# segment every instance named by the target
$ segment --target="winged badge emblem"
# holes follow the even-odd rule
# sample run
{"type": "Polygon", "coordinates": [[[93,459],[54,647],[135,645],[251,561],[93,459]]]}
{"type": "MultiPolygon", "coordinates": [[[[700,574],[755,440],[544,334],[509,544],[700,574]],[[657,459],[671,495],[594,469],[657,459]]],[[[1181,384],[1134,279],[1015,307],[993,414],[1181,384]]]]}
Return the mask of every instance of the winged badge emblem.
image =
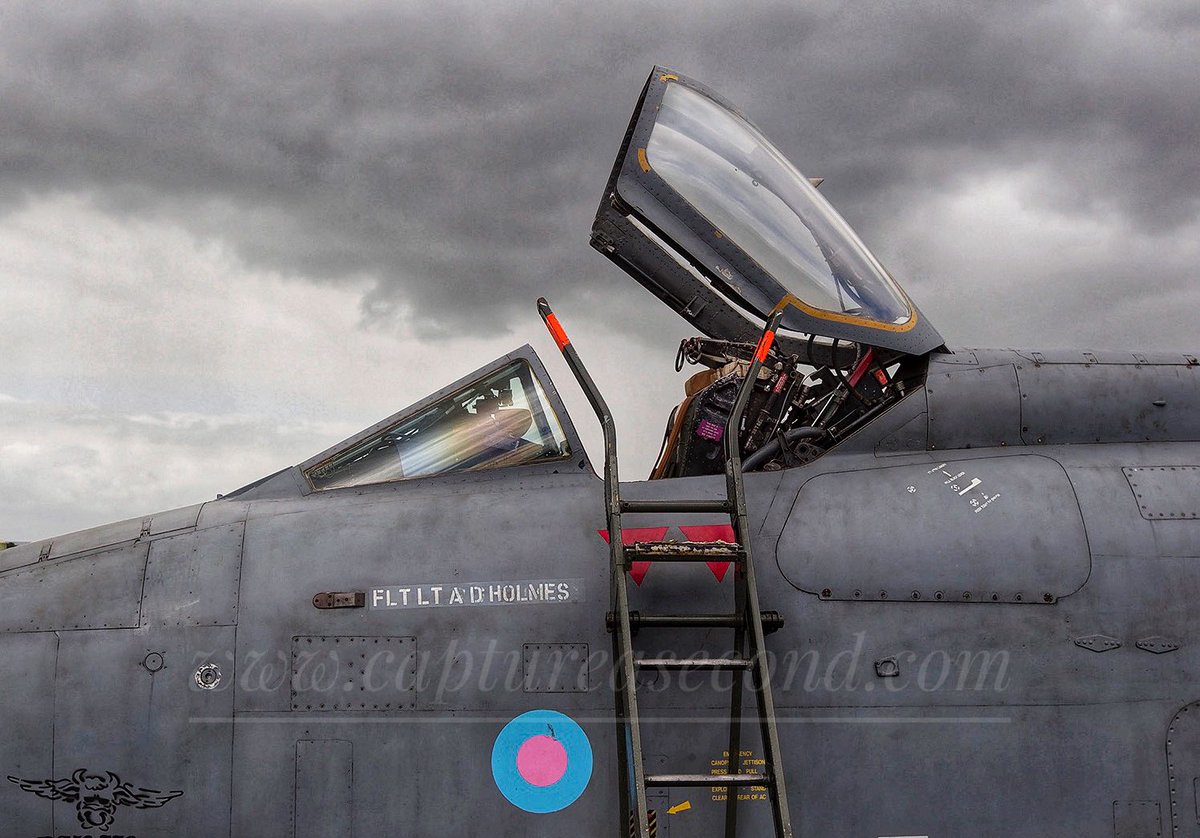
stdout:
{"type": "Polygon", "coordinates": [[[171,800],[184,794],[182,790],[164,791],[135,787],[111,772],[94,773],[80,767],[68,778],[53,780],[26,780],[11,775],[6,778],[23,789],[48,799],[75,803],[79,823],[85,829],[107,829],[112,826],[118,806],[128,806],[139,809],[159,808],[171,800]]]}

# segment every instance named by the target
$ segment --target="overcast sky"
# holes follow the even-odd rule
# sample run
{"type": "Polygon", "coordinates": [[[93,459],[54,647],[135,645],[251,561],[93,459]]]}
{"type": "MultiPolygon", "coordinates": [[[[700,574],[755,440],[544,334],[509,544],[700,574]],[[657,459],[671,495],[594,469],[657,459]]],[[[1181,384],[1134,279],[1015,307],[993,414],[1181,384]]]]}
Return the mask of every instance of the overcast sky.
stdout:
{"type": "Polygon", "coordinates": [[[597,440],[594,419],[536,317],[535,297],[548,295],[617,411],[626,477],[645,476],[682,385],[671,364],[689,326],[587,246],[591,218],[641,85],[656,62],[697,78],[732,99],[808,174],[826,177],[823,189],[952,345],[1196,350],[1200,286],[1200,2],[959,2],[587,4],[554,3],[3,3],[0,18],[0,539],[27,540],[211,498],[309,456],[526,341],[542,353],[588,443],[597,440]]]}

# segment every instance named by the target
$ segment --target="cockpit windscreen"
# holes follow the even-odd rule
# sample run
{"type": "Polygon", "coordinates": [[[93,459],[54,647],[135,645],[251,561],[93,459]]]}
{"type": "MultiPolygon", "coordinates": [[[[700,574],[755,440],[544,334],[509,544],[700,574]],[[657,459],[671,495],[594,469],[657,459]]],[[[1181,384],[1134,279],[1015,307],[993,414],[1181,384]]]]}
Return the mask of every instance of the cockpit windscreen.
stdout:
{"type": "Polygon", "coordinates": [[[477,471],[570,457],[570,448],[560,423],[528,363],[520,360],[475,382],[416,413],[400,419],[382,431],[304,471],[314,489],[322,490],[402,480],[460,471],[477,471]]]}

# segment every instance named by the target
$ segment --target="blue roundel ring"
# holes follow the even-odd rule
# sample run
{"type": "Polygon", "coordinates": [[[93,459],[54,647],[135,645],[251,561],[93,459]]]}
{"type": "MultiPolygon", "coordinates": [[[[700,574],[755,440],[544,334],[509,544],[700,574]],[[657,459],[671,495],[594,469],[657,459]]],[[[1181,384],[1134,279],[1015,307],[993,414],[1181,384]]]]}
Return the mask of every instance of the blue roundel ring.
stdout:
{"type": "Polygon", "coordinates": [[[555,812],[567,807],[580,797],[589,783],[593,768],[593,754],[587,735],[575,721],[561,713],[549,710],[533,710],[516,717],[503,728],[495,740],[492,752],[492,772],[496,785],[507,800],[524,811],[541,814],[555,812]],[[556,782],[545,786],[534,785],[522,777],[517,765],[517,756],[521,746],[531,739],[539,736],[547,736],[558,741],[565,751],[567,763],[565,771],[556,782]]]}

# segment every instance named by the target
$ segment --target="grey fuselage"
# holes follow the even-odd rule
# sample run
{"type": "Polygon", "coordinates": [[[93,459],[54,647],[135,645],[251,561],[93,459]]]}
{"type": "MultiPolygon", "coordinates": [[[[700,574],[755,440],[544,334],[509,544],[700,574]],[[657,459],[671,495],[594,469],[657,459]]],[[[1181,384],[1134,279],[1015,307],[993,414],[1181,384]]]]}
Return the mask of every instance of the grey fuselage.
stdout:
{"type": "MultiPolygon", "coordinates": [[[[0,551],[0,647],[9,670],[0,687],[0,835],[255,836],[620,836],[608,612],[609,572],[602,483],[581,453],[569,461],[320,492],[307,489],[292,468],[225,499],[0,551]],[[492,751],[507,722],[537,708],[556,711],[578,722],[590,742],[593,764],[583,794],[557,812],[528,812],[504,795],[493,772],[492,751]]],[[[925,383],[844,442],[806,466],[746,475],[760,600],[786,623],[767,638],[791,809],[798,836],[1200,836],[1200,456],[1200,369],[1190,356],[961,350],[931,355],[925,383]]],[[[649,674],[640,695],[647,770],[725,771],[729,676],[649,674]]],[[[727,586],[705,568],[655,564],[632,593],[632,608],[660,612],[719,610],[727,586]]],[[[659,836],[723,835],[722,789],[653,790],[659,836]]],[[[645,630],[634,641],[647,655],[720,655],[732,641],[724,631],[645,630]]],[[[625,497],[723,497],[720,476],[622,484],[625,497]]],[[[741,808],[741,835],[769,834],[769,805],[750,789],[741,808]]],[[[717,522],[701,516],[628,515],[624,525],[648,530],[717,522]]],[[[742,765],[753,767],[761,746],[747,733],[742,765]]]]}

